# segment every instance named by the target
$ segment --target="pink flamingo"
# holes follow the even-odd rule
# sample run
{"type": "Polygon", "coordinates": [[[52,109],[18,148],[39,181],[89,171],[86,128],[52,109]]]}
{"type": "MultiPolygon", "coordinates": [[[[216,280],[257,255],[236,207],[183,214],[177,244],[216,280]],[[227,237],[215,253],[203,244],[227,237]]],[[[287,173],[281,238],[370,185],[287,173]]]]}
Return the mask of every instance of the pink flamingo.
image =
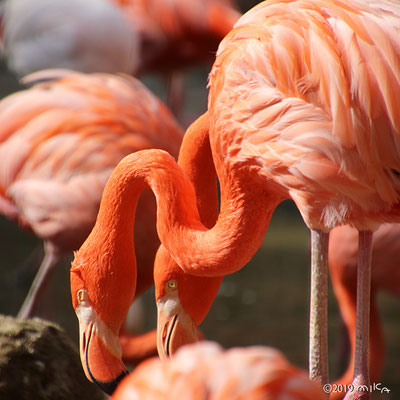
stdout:
{"type": "MultiPolygon", "coordinates": [[[[45,242],[45,256],[27,297],[18,315],[23,318],[35,315],[42,294],[60,257],[78,248],[90,232],[94,224],[104,186],[114,166],[126,155],[135,151],[155,147],[169,150],[172,154],[177,154],[182,138],[182,131],[166,107],[139,82],[133,78],[99,74],[87,75],[70,71],[50,70],[34,74],[25,81],[58,78],[47,82],[35,84],[32,88],[11,95],[0,102],[0,153],[2,166],[0,176],[0,212],[30,230],[45,242]]],[[[138,258],[142,259],[139,271],[137,294],[141,293],[153,283],[152,273],[154,257],[159,243],[155,230],[155,204],[149,192],[141,202],[137,213],[138,223],[134,239],[138,244],[138,258]]]]}
{"type": "Polygon", "coordinates": [[[203,400],[212,398],[214,400],[239,399],[255,400],[266,399],[320,400],[324,399],[324,394],[317,384],[309,380],[305,373],[291,365],[281,353],[273,348],[258,346],[243,348],[233,348],[225,351],[217,344],[210,342],[200,342],[182,348],[171,358],[164,362],[155,358],[144,362],[122,381],[112,397],[112,400],[129,400],[151,398],[161,398],[203,400]]]}
{"type": "MultiPolygon", "coordinates": [[[[399,95],[400,57],[398,42],[400,6],[396,3],[376,2],[372,4],[334,0],[296,0],[289,2],[276,0],[261,3],[243,16],[221,43],[211,72],[208,119],[211,150],[221,189],[221,208],[217,223],[210,229],[202,224],[198,213],[193,186],[171,157],[160,151],[143,151],[127,157],[116,167],[104,192],[97,222],[91,234],[76,255],[71,272],[71,281],[73,304],[80,320],[83,353],[89,354],[92,346],[101,348],[109,369],[107,376],[123,373],[124,369],[111,339],[118,330],[135,286],[135,258],[130,239],[133,225],[130,215],[143,188],[150,187],[157,197],[157,230],[163,245],[185,272],[200,277],[220,277],[242,268],[259,248],[275,206],[288,197],[294,200],[312,234],[312,267],[310,341],[310,376],[322,384],[328,382],[327,354],[326,307],[329,231],[340,224],[352,224],[360,231],[359,296],[357,310],[357,339],[353,385],[368,384],[368,346],[369,284],[372,231],[385,221],[399,220],[399,137],[400,117],[395,106],[399,95]],[[91,264],[101,250],[112,244],[119,256],[110,253],[103,265],[112,266],[112,276],[104,266],[98,276],[93,275],[91,264]],[[107,294],[99,297],[97,282],[107,280],[107,294]],[[103,231],[116,224],[119,232],[105,238],[103,231]]],[[[182,331],[175,338],[185,341],[194,337],[194,324],[173,316],[175,307],[187,294],[187,279],[176,278],[170,272],[167,286],[158,289],[174,299],[168,308],[168,296],[163,303],[172,319],[162,334],[170,341],[174,339],[173,332],[182,331]]],[[[204,312],[196,295],[213,297],[215,290],[199,284],[200,292],[190,292],[196,314],[190,316],[194,322],[204,312]]],[[[369,393],[353,392],[347,397],[369,397],[369,393]]]]}
{"type": "Polygon", "coordinates": [[[122,72],[140,76],[144,74],[161,74],[167,77],[169,102],[177,112],[182,101],[183,76],[180,72],[186,67],[212,63],[219,43],[241,15],[231,0],[82,0],[8,0],[5,4],[4,19],[4,51],[9,67],[20,76],[46,68],[67,68],[85,72],[122,72]]]}

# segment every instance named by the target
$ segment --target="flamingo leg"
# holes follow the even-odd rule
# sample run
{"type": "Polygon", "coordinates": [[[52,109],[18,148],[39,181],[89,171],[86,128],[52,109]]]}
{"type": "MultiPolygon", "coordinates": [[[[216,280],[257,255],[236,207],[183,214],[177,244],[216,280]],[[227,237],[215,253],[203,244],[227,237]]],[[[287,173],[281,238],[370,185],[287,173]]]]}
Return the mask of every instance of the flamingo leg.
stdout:
{"type": "Polygon", "coordinates": [[[311,285],[310,308],[310,318],[309,339],[310,343],[309,364],[309,371],[310,379],[319,382],[322,386],[328,383],[329,378],[328,373],[328,352],[327,329],[327,303],[328,281],[328,255],[329,233],[318,230],[311,230],[311,285]]]}
{"type": "Polygon", "coordinates": [[[345,400],[370,400],[369,384],[369,328],[370,306],[371,259],[372,257],[372,231],[359,231],[359,249],[358,262],[357,285],[357,299],[356,322],[355,357],[354,366],[354,371],[353,382],[354,390],[346,394],[345,400]],[[363,386],[367,387],[365,391],[359,388],[363,386]]]}
{"type": "Polygon", "coordinates": [[[42,297],[53,274],[56,265],[60,258],[59,252],[51,245],[45,243],[45,252],[44,257],[37,273],[34,279],[27,295],[17,315],[18,318],[31,318],[36,314],[42,297]]]}

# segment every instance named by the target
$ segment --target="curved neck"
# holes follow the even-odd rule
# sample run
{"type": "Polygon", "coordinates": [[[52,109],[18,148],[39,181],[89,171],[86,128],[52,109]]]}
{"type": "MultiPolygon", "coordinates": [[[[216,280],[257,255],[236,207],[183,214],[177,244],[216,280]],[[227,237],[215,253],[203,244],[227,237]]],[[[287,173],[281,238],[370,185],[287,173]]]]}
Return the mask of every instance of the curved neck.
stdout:
{"type": "Polygon", "coordinates": [[[208,112],[206,112],[189,126],[184,136],[179,153],[178,164],[183,170],[189,178],[193,185],[196,193],[197,205],[201,220],[206,227],[211,228],[215,223],[217,219],[219,211],[218,206],[218,199],[217,180],[215,168],[212,156],[209,138],[209,123],[208,112]]]}
{"type": "Polygon", "coordinates": [[[200,276],[223,276],[238,271],[250,260],[261,245],[266,230],[273,211],[278,202],[270,202],[259,186],[254,185],[252,192],[248,190],[248,179],[237,174],[232,170],[221,185],[221,209],[216,223],[210,230],[200,224],[197,218],[191,221],[183,211],[175,208],[174,216],[178,219],[174,228],[168,215],[166,203],[159,201],[157,206],[159,210],[157,228],[161,241],[178,264],[187,273],[200,276]]]}
{"type": "Polygon", "coordinates": [[[210,276],[220,276],[235,272],[244,266],[251,258],[260,246],[273,211],[278,202],[269,200],[258,184],[254,184],[249,191],[249,178],[241,175],[234,169],[224,178],[224,187],[221,187],[221,211],[217,222],[213,228],[209,229],[201,223],[196,203],[195,191],[192,184],[169,154],[160,150],[144,150],[125,157],[115,169],[104,191],[97,224],[109,224],[110,239],[118,236],[119,247],[124,245],[128,239],[122,240],[122,232],[129,233],[129,242],[131,240],[133,228],[133,216],[138,197],[145,187],[149,186],[155,195],[157,203],[157,230],[161,241],[175,260],[185,272],[195,275],[210,276]]]}
{"type": "MultiPolygon", "coordinates": [[[[127,314],[135,294],[137,273],[133,231],[134,225],[134,216],[138,198],[145,185],[125,186],[121,185],[118,189],[114,183],[104,190],[97,219],[92,231],[79,250],[75,253],[75,257],[71,267],[71,287],[81,287],[87,290],[91,304],[101,320],[105,321],[114,333],[118,334],[122,322],[127,314]]],[[[74,307],[76,307],[76,300],[73,296],[74,307]]]]}

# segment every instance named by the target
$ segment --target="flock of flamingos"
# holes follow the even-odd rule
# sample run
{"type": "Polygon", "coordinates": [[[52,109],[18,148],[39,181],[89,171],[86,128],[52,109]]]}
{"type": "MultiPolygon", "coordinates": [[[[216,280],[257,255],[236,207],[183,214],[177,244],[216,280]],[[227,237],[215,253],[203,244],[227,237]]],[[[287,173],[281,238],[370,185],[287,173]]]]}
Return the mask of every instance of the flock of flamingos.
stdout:
{"type": "Polygon", "coordinates": [[[400,153],[400,3],[394,0],[266,0],[241,16],[233,0],[6,0],[3,12],[3,48],[9,66],[29,87],[0,101],[0,212],[43,239],[46,254],[18,316],[26,319],[35,315],[43,293],[61,256],[75,250],[71,271],[72,302],[79,321],[81,362],[87,377],[115,399],[342,399],[370,399],[369,383],[380,381],[384,360],[383,338],[375,301],[378,290],[386,290],[400,298],[400,268],[395,264],[400,241],[400,153]],[[275,208],[285,199],[293,199],[311,233],[311,263],[309,376],[289,363],[278,350],[262,346],[224,350],[214,342],[198,341],[198,326],[207,315],[224,276],[244,268],[260,246],[275,208]],[[122,360],[125,349],[141,341],[126,334],[123,324],[132,301],[154,283],[158,314],[157,333],[151,333],[149,354],[157,350],[160,357],[145,360],[129,374],[122,360]],[[337,384],[348,389],[328,394],[327,293],[329,271],[351,344],[350,366],[337,384]],[[184,131],[177,118],[188,93],[182,79],[182,68],[201,63],[210,63],[208,108],[184,131]],[[164,75],[168,89],[166,106],[135,77],[151,73],[164,75]]]}

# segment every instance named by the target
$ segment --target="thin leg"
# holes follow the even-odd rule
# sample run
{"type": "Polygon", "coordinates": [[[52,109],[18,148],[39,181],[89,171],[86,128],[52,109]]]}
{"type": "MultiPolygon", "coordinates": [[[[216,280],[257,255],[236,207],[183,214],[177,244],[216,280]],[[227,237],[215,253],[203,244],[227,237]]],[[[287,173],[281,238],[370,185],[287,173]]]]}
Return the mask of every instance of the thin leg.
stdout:
{"type": "Polygon", "coordinates": [[[373,233],[370,231],[361,231],[359,234],[359,249],[358,264],[357,287],[357,300],[356,323],[355,355],[353,385],[355,389],[345,396],[345,400],[369,400],[370,396],[369,385],[370,385],[369,376],[369,328],[370,306],[371,259],[372,257],[372,239],[373,233]],[[366,390],[360,390],[365,385],[366,390]]]}
{"type": "Polygon", "coordinates": [[[328,373],[328,352],[327,329],[327,303],[328,281],[328,255],[329,233],[317,230],[311,230],[311,287],[310,310],[310,320],[309,339],[310,343],[309,364],[309,371],[310,379],[319,382],[322,386],[328,383],[329,378],[328,373]]]}
{"type": "Polygon", "coordinates": [[[45,244],[45,254],[43,260],[20,310],[17,315],[18,318],[31,318],[36,314],[43,294],[48,285],[57,263],[60,258],[59,254],[53,246],[45,244]]]}
{"type": "Polygon", "coordinates": [[[21,287],[25,287],[27,282],[32,281],[34,277],[38,271],[40,264],[43,259],[44,255],[43,249],[43,245],[41,242],[40,245],[36,246],[23,262],[16,266],[8,272],[5,278],[6,285],[19,290],[21,287]]]}

